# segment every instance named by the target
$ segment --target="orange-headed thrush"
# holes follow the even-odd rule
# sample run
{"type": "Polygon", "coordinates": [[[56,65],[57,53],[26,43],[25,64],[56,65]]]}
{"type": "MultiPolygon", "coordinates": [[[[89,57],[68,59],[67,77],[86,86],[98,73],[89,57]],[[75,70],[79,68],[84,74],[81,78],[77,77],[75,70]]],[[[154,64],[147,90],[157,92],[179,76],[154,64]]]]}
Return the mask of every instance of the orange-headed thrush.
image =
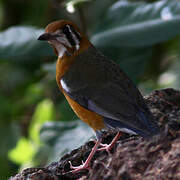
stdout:
{"type": "Polygon", "coordinates": [[[72,172],[76,172],[80,170],[89,168],[89,163],[99,145],[103,147],[99,150],[109,150],[119,137],[121,133],[119,132],[127,132],[131,134],[137,134],[145,138],[151,137],[159,132],[159,126],[153,121],[153,117],[146,104],[141,94],[133,83],[121,69],[118,64],[115,63],[106,57],[94,47],[84,34],[79,29],[74,23],[64,20],[51,22],[46,28],[45,33],[40,36],[38,40],[48,41],[53,47],[58,58],[56,68],[56,79],[58,86],[72,108],[79,118],[93,128],[96,133],[98,139],[86,161],[82,165],[75,167],[71,165],[72,172]],[[119,130],[113,141],[108,145],[101,144],[102,134],[102,130],[105,128],[109,128],[119,130]]]}

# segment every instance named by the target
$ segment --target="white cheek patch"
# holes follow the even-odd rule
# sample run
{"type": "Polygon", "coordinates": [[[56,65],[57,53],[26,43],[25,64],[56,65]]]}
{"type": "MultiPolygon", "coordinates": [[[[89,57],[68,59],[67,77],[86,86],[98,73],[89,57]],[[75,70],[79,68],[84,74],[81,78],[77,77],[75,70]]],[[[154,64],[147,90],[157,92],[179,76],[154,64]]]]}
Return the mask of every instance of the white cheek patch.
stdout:
{"type": "Polygon", "coordinates": [[[60,82],[62,87],[66,92],[70,92],[70,89],[67,85],[63,79],[61,79],[60,82]]]}
{"type": "Polygon", "coordinates": [[[60,44],[60,45],[57,46],[58,57],[61,58],[62,58],[67,50],[64,46],[60,44]]]}
{"type": "Polygon", "coordinates": [[[57,38],[57,40],[58,42],[66,45],[66,46],[71,48],[72,47],[68,40],[66,39],[65,35],[61,35],[61,36],[57,38]]]}
{"type": "Polygon", "coordinates": [[[49,41],[48,42],[56,47],[54,48],[56,49],[58,53],[58,57],[61,58],[62,58],[67,50],[65,46],[64,47],[61,43],[57,43],[57,41],[53,40],[49,41]]]}

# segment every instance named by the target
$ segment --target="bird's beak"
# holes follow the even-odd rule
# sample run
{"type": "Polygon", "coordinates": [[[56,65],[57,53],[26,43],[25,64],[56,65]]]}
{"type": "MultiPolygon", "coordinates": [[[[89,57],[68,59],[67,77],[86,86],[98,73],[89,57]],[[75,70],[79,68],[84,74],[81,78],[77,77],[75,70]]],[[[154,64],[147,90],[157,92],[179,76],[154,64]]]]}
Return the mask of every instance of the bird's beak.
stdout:
{"type": "Polygon", "coordinates": [[[45,41],[47,41],[55,39],[56,36],[53,34],[49,33],[45,33],[41,35],[38,37],[38,40],[45,41]]]}

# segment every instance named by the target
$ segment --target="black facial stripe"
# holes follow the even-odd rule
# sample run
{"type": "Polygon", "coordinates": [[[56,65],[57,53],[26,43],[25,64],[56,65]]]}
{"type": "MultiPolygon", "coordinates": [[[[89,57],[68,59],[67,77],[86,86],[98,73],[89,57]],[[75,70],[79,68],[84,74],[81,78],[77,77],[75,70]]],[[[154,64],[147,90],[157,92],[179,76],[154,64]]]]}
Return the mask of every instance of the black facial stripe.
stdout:
{"type": "Polygon", "coordinates": [[[76,44],[73,38],[69,28],[67,25],[65,25],[62,30],[63,32],[66,36],[66,37],[72,46],[76,45],[76,44]]]}
{"type": "Polygon", "coordinates": [[[71,25],[70,27],[72,32],[75,34],[76,38],[80,41],[81,39],[80,35],[71,25]]]}
{"type": "Polygon", "coordinates": [[[72,46],[75,46],[76,44],[76,42],[72,34],[73,32],[74,34],[78,40],[79,42],[80,40],[80,36],[79,35],[71,25],[65,25],[62,29],[63,33],[67,36],[66,37],[72,46]]]}

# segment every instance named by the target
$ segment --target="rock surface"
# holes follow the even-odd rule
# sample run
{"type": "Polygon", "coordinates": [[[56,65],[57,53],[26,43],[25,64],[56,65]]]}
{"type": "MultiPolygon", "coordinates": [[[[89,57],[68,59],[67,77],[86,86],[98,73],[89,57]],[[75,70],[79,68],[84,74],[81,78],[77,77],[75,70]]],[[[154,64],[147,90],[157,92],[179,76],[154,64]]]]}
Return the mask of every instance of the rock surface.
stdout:
{"type": "MultiPolygon", "coordinates": [[[[159,135],[147,140],[137,136],[131,136],[124,134],[119,140],[113,148],[111,154],[104,152],[97,152],[91,162],[91,169],[78,172],[79,173],[73,174],[70,171],[70,165],[68,161],[71,161],[74,166],[81,164],[81,161],[86,159],[94,144],[94,142],[90,141],[78,149],[74,150],[69,154],[67,154],[61,158],[58,162],[54,162],[47,166],[42,168],[29,168],[24,170],[20,173],[9,179],[14,180],[45,180],[68,179],[79,179],[83,180],[87,179],[96,180],[102,179],[106,180],[135,180],[145,179],[147,180],[160,179],[165,180],[169,179],[176,180],[180,179],[180,92],[173,89],[166,89],[157,91],[145,97],[145,99],[150,109],[156,118],[161,128],[161,132],[159,135]]],[[[103,143],[109,143],[114,136],[116,132],[109,132],[104,134],[103,143]]]]}

